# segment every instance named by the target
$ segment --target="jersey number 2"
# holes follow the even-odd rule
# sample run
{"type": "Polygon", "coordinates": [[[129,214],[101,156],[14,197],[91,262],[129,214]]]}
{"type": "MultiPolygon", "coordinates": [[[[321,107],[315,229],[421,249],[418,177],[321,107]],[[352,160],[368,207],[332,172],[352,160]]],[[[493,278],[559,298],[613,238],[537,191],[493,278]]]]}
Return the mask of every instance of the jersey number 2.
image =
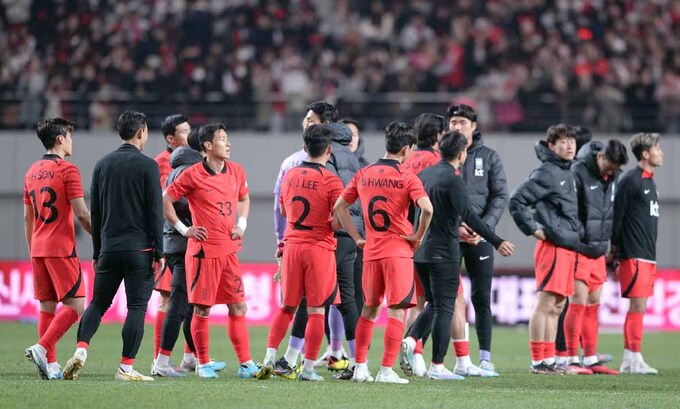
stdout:
{"type": "Polygon", "coordinates": [[[294,222],[293,227],[294,230],[304,230],[306,231],[314,229],[312,227],[303,224],[304,220],[308,217],[311,207],[310,202],[305,198],[301,196],[294,196],[292,199],[293,202],[301,202],[303,205],[303,211],[299,218],[294,222]]]}

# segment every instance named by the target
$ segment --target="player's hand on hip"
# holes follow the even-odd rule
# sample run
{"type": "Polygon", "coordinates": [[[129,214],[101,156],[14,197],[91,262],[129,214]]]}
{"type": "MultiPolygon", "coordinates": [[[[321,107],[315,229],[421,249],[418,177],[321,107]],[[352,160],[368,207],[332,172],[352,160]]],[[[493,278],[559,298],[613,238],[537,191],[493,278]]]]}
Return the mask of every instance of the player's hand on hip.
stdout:
{"type": "Polygon", "coordinates": [[[500,254],[504,257],[508,257],[514,255],[515,251],[515,247],[514,244],[508,241],[503,241],[505,242],[502,242],[498,249],[499,254],[500,254]]]}
{"type": "Polygon", "coordinates": [[[533,234],[533,236],[539,240],[544,241],[547,239],[547,238],[544,231],[541,229],[537,229],[533,234]]]}
{"type": "Polygon", "coordinates": [[[282,259],[284,248],[284,242],[279,242],[277,245],[275,253],[275,259],[280,262],[281,258],[282,259]]]}
{"type": "Polygon", "coordinates": [[[421,244],[422,240],[423,239],[419,237],[415,234],[413,234],[408,236],[403,235],[399,236],[404,239],[410,243],[413,250],[414,251],[416,251],[421,244]]]}
{"type": "Polygon", "coordinates": [[[158,260],[154,260],[153,265],[154,274],[157,274],[164,270],[166,262],[165,258],[161,258],[158,260]]]}
{"type": "Polygon", "coordinates": [[[231,239],[234,240],[241,239],[244,235],[244,231],[241,227],[237,226],[234,226],[231,233],[231,239]]]}
{"type": "Polygon", "coordinates": [[[97,264],[98,260],[97,259],[93,259],[92,262],[92,268],[94,273],[96,273],[97,268],[97,264]]]}
{"type": "Polygon", "coordinates": [[[360,249],[364,249],[365,243],[366,245],[366,240],[362,238],[355,241],[356,246],[360,249]]]}
{"type": "Polygon", "coordinates": [[[189,227],[185,235],[184,236],[188,238],[193,238],[199,241],[205,241],[208,237],[208,233],[206,228],[201,226],[193,226],[189,227]]]}

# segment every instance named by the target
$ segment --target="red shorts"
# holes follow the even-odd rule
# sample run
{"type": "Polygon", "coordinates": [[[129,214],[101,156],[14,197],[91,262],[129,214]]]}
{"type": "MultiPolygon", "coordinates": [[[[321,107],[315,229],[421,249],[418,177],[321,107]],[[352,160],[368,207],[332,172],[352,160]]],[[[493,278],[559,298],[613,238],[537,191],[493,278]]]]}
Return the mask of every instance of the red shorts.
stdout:
{"type": "Polygon", "coordinates": [[[31,261],[33,273],[34,291],[34,299],[41,301],[61,301],[67,298],[72,298],[85,297],[85,288],[80,263],[78,257],[32,257],[31,261]]]}
{"type": "Polygon", "coordinates": [[[589,293],[597,290],[606,280],[607,276],[605,256],[601,256],[595,259],[586,256],[582,254],[577,254],[577,258],[574,279],[582,281],[588,285],[589,293]]]}
{"type": "Polygon", "coordinates": [[[576,252],[556,246],[549,242],[540,240],[536,244],[534,255],[535,265],[536,291],[551,292],[563,296],[569,296],[574,294],[574,275],[576,260],[576,252]]]}
{"type": "Polygon", "coordinates": [[[364,261],[362,282],[362,286],[364,293],[364,299],[367,306],[380,306],[385,297],[388,307],[396,307],[409,308],[415,305],[414,295],[415,291],[414,276],[414,268],[413,259],[409,258],[383,258],[383,259],[364,261]]]}
{"type": "Polygon", "coordinates": [[[170,293],[171,291],[172,273],[168,265],[166,264],[163,270],[156,274],[154,278],[154,290],[161,292],[165,292],[170,293]]]}
{"type": "Polygon", "coordinates": [[[624,259],[620,261],[619,275],[621,290],[621,296],[624,298],[647,298],[653,295],[654,291],[654,286],[657,269],[656,263],[651,262],[638,259],[624,259]]]}
{"type": "Polygon", "coordinates": [[[290,243],[285,246],[281,267],[282,271],[281,278],[282,304],[286,306],[298,306],[304,293],[307,300],[307,305],[311,307],[319,307],[334,304],[340,302],[337,281],[335,252],[312,244],[302,243],[290,243]]]}
{"type": "Polygon", "coordinates": [[[245,302],[245,293],[242,280],[242,275],[236,252],[226,256],[217,258],[201,258],[192,256],[188,254],[185,257],[187,290],[189,303],[209,307],[218,304],[231,304],[245,302]]]}
{"type": "Polygon", "coordinates": [[[416,297],[425,297],[425,293],[419,277],[418,274],[414,274],[414,278],[415,290],[416,297]]]}

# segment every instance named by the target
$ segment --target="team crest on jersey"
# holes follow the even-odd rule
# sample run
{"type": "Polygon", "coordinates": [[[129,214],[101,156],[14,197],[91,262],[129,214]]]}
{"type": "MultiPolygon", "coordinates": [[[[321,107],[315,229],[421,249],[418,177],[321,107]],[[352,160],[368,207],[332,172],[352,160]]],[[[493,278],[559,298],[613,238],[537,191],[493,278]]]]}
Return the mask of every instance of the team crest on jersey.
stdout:
{"type": "Polygon", "coordinates": [[[483,158],[476,158],[475,161],[475,176],[478,177],[483,177],[484,175],[484,171],[483,166],[484,168],[483,162],[483,158]]]}

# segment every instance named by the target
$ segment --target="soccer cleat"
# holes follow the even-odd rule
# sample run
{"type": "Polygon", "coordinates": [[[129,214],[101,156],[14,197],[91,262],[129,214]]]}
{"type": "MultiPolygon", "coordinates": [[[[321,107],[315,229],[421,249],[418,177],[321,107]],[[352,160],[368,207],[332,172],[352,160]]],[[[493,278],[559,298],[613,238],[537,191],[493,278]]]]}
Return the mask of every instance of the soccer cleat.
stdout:
{"type": "Polygon", "coordinates": [[[123,371],[120,367],[115,375],[115,379],[121,381],[154,381],[153,377],[143,375],[133,369],[128,372],[123,371]]]}
{"type": "Polygon", "coordinates": [[[308,371],[302,370],[298,376],[298,380],[303,381],[314,381],[312,382],[324,381],[324,378],[317,374],[316,371],[312,370],[313,371],[308,371]]]}
{"type": "Polygon", "coordinates": [[[413,375],[419,377],[425,377],[427,372],[427,366],[425,362],[424,358],[422,354],[414,354],[413,359],[413,375]]]}
{"type": "Polygon", "coordinates": [[[570,375],[592,375],[593,371],[585,367],[581,366],[581,364],[577,363],[572,363],[568,365],[567,365],[565,369],[565,374],[570,375]]]}
{"type": "Polygon", "coordinates": [[[87,354],[86,350],[82,349],[77,349],[73,357],[68,360],[64,368],[63,375],[64,380],[76,380],[79,372],[83,367],[87,358],[87,354]]]}
{"type": "Polygon", "coordinates": [[[499,377],[498,373],[485,370],[473,364],[471,364],[465,367],[457,365],[455,367],[453,373],[460,376],[465,377],[479,377],[486,378],[499,377]]]}
{"type": "Polygon", "coordinates": [[[156,376],[172,378],[186,377],[185,373],[176,371],[172,366],[162,366],[155,363],[152,373],[156,376]]]}
{"type": "Polygon", "coordinates": [[[56,362],[52,363],[48,363],[48,370],[50,373],[49,379],[58,380],[62,380],[63,378],[63,373],[60,365],[56,362]]]}
{"type": "Polygon", "coordinates": [[[613,358],[611,354],[602,354],[598,353],[597,356],[598,362],[605,364],[610,362],[614,359],[613,358]]]}
{"type": "Polygon", "coordinates": [[[375,383],[382,383],[403,384],[407,384],[410,382],[406,379],[400,378],[395,371],[389,368],[389,372],[386,374],[381,371],[380,370],[378,374],[375,379],[375,383]]]}
{"type": "Polygon", "coordinates": [[[214,379],[219,377],[218,375],[212,366],[208,363],[209,364],[200,365],[200,364],[196,366],[196,373],[199,378],[201,378],[214,379]]]}
{"type": "Polygon", "coordinates": [[[564,369],[559,368],[555,365],[546,365],[544,361],[539,364],[530,366],[531,373],[535,374],[548,375],[560,375],[564,374],[564,369]]]}
{"type": "Polygon", "coordinates": [[[334,380],[350,380],[353,378],[354,374],[354,370],[349,368],[348,368],[339,374],[333,375],[332,378],[334,380]]]}
{"type": "Polygon", "coordinates": [[[632,362],[630,369],[630,374],[645,375],[657,375],[659,371],[650,366],[642,360],[632,362]]]}
{"type": "Polygon", "coordinates": [[[406,340],[402,340],[399,357],[400,366],[406,376],[414,376],[414,349],[406,340]]]}
{"type": "Polygon", "coordinates": [[[483,370],[494,374],[495,377],[500,376],[500,374],[496,371],[495,366],[492,362],[485,360],[480,360],[479,367],[479,368],[483,370]]]}
{"type": "Polygon", "coordinates": [[[295,368],[290,367],[287,361],[282,356],[275,364],[273,370],[273,374],[277,376],[285,379],[294,380],[297,378],[297,374],[295,368]]]}
{"type": "Polygon", "coordinates": [[[374,379],[371,375],[369,369],[368,371],[367,367],[360,368],[358,364],[355,368],[352,379],[352,381],[357,382],[372,382],[375,380],[374,379]]]}
{"type": "Polygon", "coordinates": [[[256,378],[261,368],[261,365],[252,362],[249,364],[240,364],[238,371],[238,377],[242,379],[256,378]]]}
{"type": "Polygon", "coordinates": [[[594,373],[592,374],[614,375],[619,375],[619,371],[615,370],[616,369],[611,369],[605,366],[600,362],[596,363],[596,364],[585,367],[589,369],[594,373]]]}
{"type": "Polygon", "coordinates": [[[349,359],[344,356],[340,358],[336,358],[331,355],[328,359],[327,364],[327,369],[330,371],[343,371],[348,368],[349,364],[349,359]]]}
{"type": "Polygon", "coordinates": [[[431,366],[426,375],[427,379],[440,380],[464,380],[464,377],[454,373],[449,370],[445,368],[439,371],[433,371],[431,366]]]}
{"type": "Polygon", "coordinates": [[[329,347],[320,358],[316,360],[314,364],[314,368],[323,367],[321,366],[327,365],[330,356],[330,347],[329,347]]]}
{"type": "Polygon", "coordinates": [[[41,378],[45,380],[51,379],[49,370],[48,369],[48,365],[45,348],[38,344],[35,344],[25,350],[25,356],[31,364],[33,364],[41,378]]]}
{"type": "Polygon", "coordinates": [[[151,376],[156,376],[158,375],[155,368],[156,368],[157,360],[155,357],[152,361],[152,363],[150,373],[151,376]]]}
{"type": "Polygon", "coordinates": [[[631,371],[633,363],[631,360],[624,359],[621,364],[619,371],[622,374],[627,374],[631,373],[631,371]]]}
{"type": "Polygon", "coordinates": [[[265,380],[270,379],[273,374],[273,372],[274,368],[272,364],[268,363],[262,365],[258,371],[255,377],[260,380],[265,380]]]}
{"type": "Polygon", "coordinates": [[[213,367],[214,371],[218,372],[224,370],[226,367],[226,362],[222,361],[215,361],[211,359],[208,364],[209,365],[210,365],[213,367]]]}

